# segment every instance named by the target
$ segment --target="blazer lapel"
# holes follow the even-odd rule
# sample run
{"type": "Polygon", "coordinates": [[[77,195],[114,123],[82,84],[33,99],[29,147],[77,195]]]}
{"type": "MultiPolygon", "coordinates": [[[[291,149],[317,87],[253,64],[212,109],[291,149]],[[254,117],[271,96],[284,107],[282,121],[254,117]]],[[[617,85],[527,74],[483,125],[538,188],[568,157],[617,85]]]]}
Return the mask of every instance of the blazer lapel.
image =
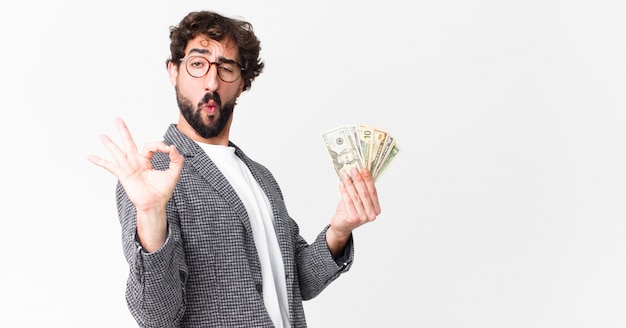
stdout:
{"type": "Polygon", "coordinates": [[[187,137],[178,130],[174,124],[171,124],[165,136],[165,140],[176,145],[179,151],[185,158],[199,173],[231,206],[235,210],[246,229],[247,234],[252,238],[252,230],[249,217],[244,205],[239,197],[228,181],[217,167],[197,143],[187,137]]]}
{"type": "Polygon", "coordinates": [[[254,165],[253,161],[246,156],[241,149],[231,142],[230,145],[236,148],[235,153],[246,165],[250,170],[252,174],[266,196],[267,196],[271,206],[273,223],[285,267],[288,268],[290,264],[289,261],[291,257],[289,256],[292,245],[290,242],[290,236],[285,229],[286,227],[283,221],[288,216],[286,213],[286,209],[277,202],[283,197],[278,194],[276,189],[270,187],[268,179],[274,179],[270,177],[266,177],[263,173],[259,171],[258,166],[254,165]]]}

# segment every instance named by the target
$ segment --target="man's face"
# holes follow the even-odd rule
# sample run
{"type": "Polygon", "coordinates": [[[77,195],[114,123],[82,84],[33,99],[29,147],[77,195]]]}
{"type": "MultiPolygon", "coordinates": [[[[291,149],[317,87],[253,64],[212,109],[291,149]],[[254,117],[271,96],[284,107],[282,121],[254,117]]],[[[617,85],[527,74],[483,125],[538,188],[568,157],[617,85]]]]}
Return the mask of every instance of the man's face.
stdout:
{"type": "MultiPolygon", "coordinates": [[[[175,86],[178,104],[182,115],[191,128],[202,138],[212,138],[229,132],[225,128],[230,126],[233,111],[237,98],[243,90],[243,81],[241,77],[230,83],[222,81],[217,74],[217,67],[212,64],[207,74],[201,77],[194,77],[190,75],[185,66],[186,62],[182,60],[178,69],[171,63],[169,64],[170,79],[175,86]]],[[[185,53],[185,58],[192,56],[200,56],[205,58],[210,62],[220,62],[231,61],[238,62],[238,50],[231,41],[225,40],[219,42],[201,35],[189,41],[185,53]]]]}
{"type": "Polygon", "coordinates": [[[349,164],[355,161],[356,159],[356,155],[351,151],[344,151],[337,156],[337,162],[338,162],[345,165],[345,164],[349,164]]]}

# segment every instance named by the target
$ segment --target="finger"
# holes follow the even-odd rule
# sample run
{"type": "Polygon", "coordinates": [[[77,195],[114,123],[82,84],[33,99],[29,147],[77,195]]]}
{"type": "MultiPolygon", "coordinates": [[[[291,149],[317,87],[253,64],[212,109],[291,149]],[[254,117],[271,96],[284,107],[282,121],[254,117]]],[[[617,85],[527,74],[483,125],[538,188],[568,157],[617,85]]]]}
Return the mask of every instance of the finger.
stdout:
{"type": "Polygon", "coordinates": [[[178,177],[179,176],[183,166],[184,162],[184,157],[180,154],[174,144],[169,147],[170,151],[169,152],[170,164],[169,169],[175,172],[177,172],[178,177]]]}
{"type": "Polygon", "coordinates": [[[356,213],[359,217],[363,217],[365,212],[359,195],[354,184],[353,178],[345,172],[342,177],[341,186],[345,191],[347,195],[350,200],[350,202],[346,204],[347,209],[353,208],[356,213]]]}
{"type": "Polygon", "coordinates": [[[179,153],[174,145],[168,145],[163,142],[154,142],[145,145],[140,156],[146,161],[145,165],[151,166],[151,160],[155,152],[160,152],[168,154],[170,159],[170,163],[168,171],[177,179],[180,175],[183,165],[184,161],[184,157],[179,153]]]}
{"type": "Polygon", "coordinates": [[[370,172],[369,169],[366,168],[361,171],[361,175],[367,189],[367,193],[369,194],[369,198],[373,206],[374,211],[377,215],[381,213],[381,209],[377,193],[377,190],[375,186],[375,181],[370,172]]]}
{"type": "Polygon", "coordinates": [[[94,164],[101,167],[105,169],[112,174],[118,179],[120,180],[126,175],[124,172],[124,168],[117,163],[107,160],[95,155],[88,155],[88,160],[94,164]]]}
{"type": "Polygon", "coordinates": [[[155,141],[157,142],[153,142],[145,144],[143,148],[141,153],[138,153],[138,155],[145,159],[150,160],[151,160],[154,154],[154,153],[159,152],[166,153],[170,153],[170,146],[161,141],[155,141]]]}
{"type": "Polygon", "coordinates": [[[103,168],[110,172],[110,173],[115,174],[115,164],[98,156],[90,154],[91,155],[88,155],[87,159],[94,164],[103,168]]]}
{"type": "Polygon", "coordinates": [[[109,138],[106,134],[102,134],[100,137],[101,141],[113,156],[117,163],[126,163],[127,159],[126,155],[122,149],[120,149],[118,145],[109,138]]]}
{"type": "MultiPolygon", "coordinates": [[[[373,183],[371,176],[367,170],[362,170],[360,173],[355,167],[351,171],[351,179],[355,192],[351,195],[355,198],[354,202],[357,210],[364,220],[373,221],[380,212],[380,208],[376,194],[376,189],[373,183]]],[[[350,189],[348,189],[349,193],[350,189]]]]}
{"type": "Polygon", "coordinates": [[[122,138],[122,140],[126,154],[137,153],[137,147],[131,134],[127,126],[122,118],[118,117],[114,119],[122,138]]]}
{"type": "MultiPolygon", "coordinates": [[[[344,204],[344,208],[347,213],[348,220],[352,220],[352,218],[357,218],[359,215],[354,205],[353,199],[349,193],[346,186],[342,181],[339,185],[338,189],[339,189],[340,196],[344,204]]],[[[349,178],[348,174],[344,174],[344,176],[349,178]]]]}

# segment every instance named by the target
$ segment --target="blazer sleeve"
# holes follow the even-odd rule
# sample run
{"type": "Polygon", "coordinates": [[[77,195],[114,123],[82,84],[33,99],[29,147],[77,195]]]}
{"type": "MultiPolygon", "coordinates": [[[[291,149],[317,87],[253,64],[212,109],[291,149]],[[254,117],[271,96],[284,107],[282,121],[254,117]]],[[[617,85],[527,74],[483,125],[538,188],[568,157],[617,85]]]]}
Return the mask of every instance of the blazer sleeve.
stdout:
{"type": "Polygon", "coordinates": [[[282,192],[278,183],[267,168],[257,163],[255,168],[261,172],[264,178],[262,182],[267,184],[270,191],[270,201],[277,211],[287,227],[288,234],[290,234],[293,245],[288,245],[285,247],[292,247],[295,254],[294,259],[300,295],[303,300],[309,300],[315,297],[320,293],[343,273],[347,272],[351,268],[354,257],[353,235],[350,237],[342,255],[334,259],[326,242],[326,232],[330,226],[329,224],[320,232],[315,240],[310,245],[300,234],[298,224],[288,213],[282,192]]]}
{"type": "Polygon", "coordinates": [[[327,245],[325,236],[329,226],[328,224],[317,237],[315,241],[309,245],[299,236],[298,246],[296,248],[296,264],[298,268],[298,278],[300,282],[301,295],[303,300],[309,300],[315,297],[342,274],[350,270],[353,262],[354,256],[353,236],[351,236],[344,250],[344,254],[338,258],[334,259],[327,245]]]}
{"type": "Polygon", "coordinates": [[[185,286],[188,273],[184,258],[184,254],[180,240],[180,229],[175,216],[175,211],[172,207],[172,199],[168,204],[168,234],[165,244],[159,249],[152,253],[146,252],[138,241],[136,230],[136,209],[126,194],[122,186],[118,183],[116,195],[119,219],[122,227],[122,236],[124,253],[129,266],[129,272],[126,289],[126,297],[128,308],[140,327],[177,327],[185,311],[185,286]]]}

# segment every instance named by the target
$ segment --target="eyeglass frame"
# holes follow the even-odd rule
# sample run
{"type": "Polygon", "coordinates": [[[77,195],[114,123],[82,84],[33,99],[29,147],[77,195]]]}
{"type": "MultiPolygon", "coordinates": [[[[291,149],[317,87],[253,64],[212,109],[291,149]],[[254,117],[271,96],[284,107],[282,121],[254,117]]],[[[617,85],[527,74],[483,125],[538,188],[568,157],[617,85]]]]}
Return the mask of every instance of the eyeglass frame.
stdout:
{"type": "Polygon", "coordinates": [[[201,56],[191,56],[185,57],[179,60],[184,63],[185,68],[189,75],[195,78],[201,78],[207,75],[214,64],[217,71],[217,75],[223,82],[228,83],[232,83],[238,80],[242,76],[242,72],[246,69],[238,63],[232,60],[228,60],[216,62],[212,62],[205,57],[201,56]],[[191,73],[187,64],[189,59],[193,58],[199,58],[204,59],[208,63],[208,67],[205,73],[199,76],[196,76],[191,73]],[[226,81],[220,74],[220,70],[219,69],[221,64],[234,64],[238,66],[240,70],[239,75],[234,80],[230,81],[226,81]]]}

